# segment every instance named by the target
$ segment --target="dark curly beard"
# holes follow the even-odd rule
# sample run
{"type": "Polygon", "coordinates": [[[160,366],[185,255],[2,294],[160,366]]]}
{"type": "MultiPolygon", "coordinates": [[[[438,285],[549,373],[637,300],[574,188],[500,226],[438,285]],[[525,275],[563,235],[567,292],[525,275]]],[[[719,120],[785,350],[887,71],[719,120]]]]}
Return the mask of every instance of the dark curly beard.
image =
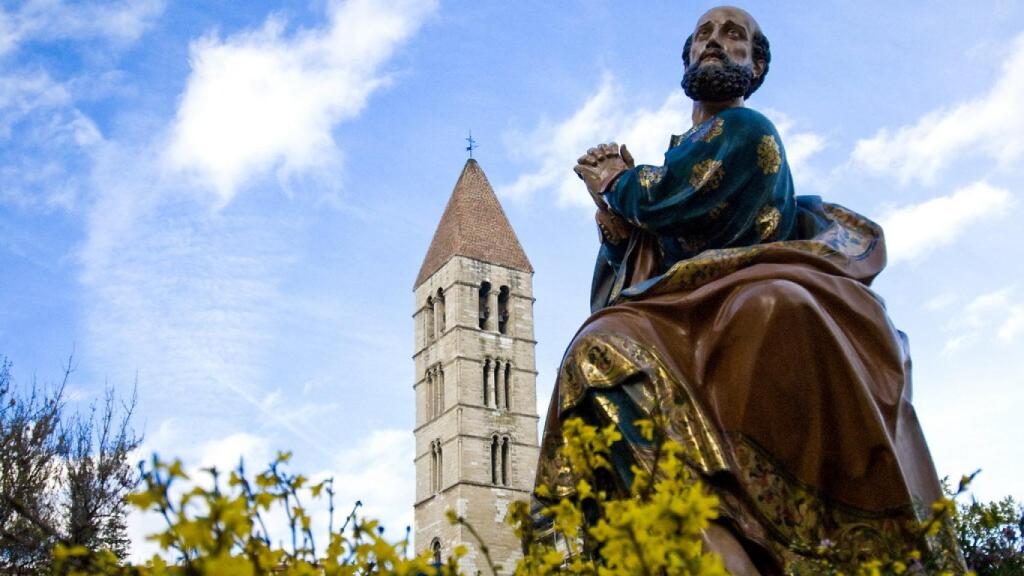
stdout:
{"type": "Polygon", "coordinates": [[[696,101],[711,101],[716,102],[732,100],[747,95],[754,80],[752,67],[736,64],[722,54],[721,65],[701,68],[699,61],[693,63],[686,69],[681,85],[686,95],[696,101]]]}

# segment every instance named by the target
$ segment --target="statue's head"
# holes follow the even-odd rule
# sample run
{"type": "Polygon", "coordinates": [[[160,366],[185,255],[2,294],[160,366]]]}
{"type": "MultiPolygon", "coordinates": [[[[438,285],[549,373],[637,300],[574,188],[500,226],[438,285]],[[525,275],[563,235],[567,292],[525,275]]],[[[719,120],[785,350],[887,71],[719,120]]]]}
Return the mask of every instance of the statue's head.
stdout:
{"type": "Polygon", "coordinates": [[[694,31],[686,40],[682,55],[684,66],[684,77],[681,84],[687,96],[698,101],[727,101],[738,97],[749,98],[761,85],[768,71],[770,60],[769,43],[754,18],[744,10],[733,7],[724,6],[711,9],[699,18],[694,31]]]}

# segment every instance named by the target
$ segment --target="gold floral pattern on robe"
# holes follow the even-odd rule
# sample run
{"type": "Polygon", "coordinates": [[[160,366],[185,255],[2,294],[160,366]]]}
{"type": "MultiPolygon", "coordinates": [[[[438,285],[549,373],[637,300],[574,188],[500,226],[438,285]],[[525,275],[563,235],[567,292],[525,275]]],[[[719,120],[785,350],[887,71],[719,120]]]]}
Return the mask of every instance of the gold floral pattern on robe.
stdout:
{"type": "Polygon", "coordinates": [[[718,221],[725,212],[729,207],[729,203],[724,201],[714,206],[710,211],[709,209],[707,216],[707,220],[712,223],[718,221]]]}
{"type": "Polygon", "coordinates": [[[724,176],[724,170],[723,163],[719,160],[713,159],[710,159],[697,163],[693,166],[689,182],[692,187],[696,190],[703,191],[711,191],[717,189],[721,183],[724,176]]]}
{"type": "Polygon", "coordinates": [[[715,117],[703,125],[694,133],[693,137],[694,141],[701,141],[705,143],[710,143],[713,139],[722,134],[725,122],[721,117],[715,117]]]}
{"type": "Polygon", "coordinates": [[[763,135],[757,149],[758,164],[764,174],[774,174],[780,171],[782,163],[780,149],[778,144],[773,135],[763,135]]]}
{"type": "Polygon", "coordinates": [[[656,186],[663,178],[665,171],[664,167],[660,167],[645,165],[638,169],[637,177],[641,186],[648,190],[653,186],[656,186]]]}
{"type": "Polygon", "coordinates": [[[769,240],[773,238],[781,222],[781,213],[776,207],[769,205],[765,205],[759,211],[755,219],[756,228],[762,240],[769,240]]]}

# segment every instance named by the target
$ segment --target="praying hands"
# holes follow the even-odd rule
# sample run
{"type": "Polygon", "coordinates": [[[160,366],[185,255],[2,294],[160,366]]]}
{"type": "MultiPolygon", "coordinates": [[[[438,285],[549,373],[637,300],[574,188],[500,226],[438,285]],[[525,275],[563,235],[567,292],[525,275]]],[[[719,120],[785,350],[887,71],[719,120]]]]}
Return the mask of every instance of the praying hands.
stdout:
{"type": "Polygon", "coordinates": [[[607,210],[607,204],[601,196],[621,173],[633,167],[635,162],[625,145],[620,146],[613,142],[606,144],[601,144],[591,148],[582,156],[577,161],[574,171],[584,182],[592,198],[600,210],[607,210]]]}

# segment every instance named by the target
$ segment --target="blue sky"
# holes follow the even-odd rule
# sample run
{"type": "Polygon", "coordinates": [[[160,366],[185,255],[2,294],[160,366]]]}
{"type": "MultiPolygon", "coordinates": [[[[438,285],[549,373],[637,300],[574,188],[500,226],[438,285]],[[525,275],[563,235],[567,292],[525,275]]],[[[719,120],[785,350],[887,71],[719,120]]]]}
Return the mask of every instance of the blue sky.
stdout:
{"type": "MultiPolygon", "coordinates": [[[[109,385],[126,392],[139,381],[138,427],[146,434],[146,449],[183,457],[193,465],[268,458],[278,447],[294,449],[297,466],[310,473],[337,475],[343,498],[360,498],[397,530],[412,520],[412,282],[466,156],[463,141],[469,129],[480,144],[477,154],[535,267],[539,413],[543,413],[563,349],[586,313],[596,237],[586,193],[571,172],[572,160],[593,143],[611,139],[627,143],[641,162],[658,163],[669,135],[689,128],[689,107],[679,88],[681,46],[707,2],[495,2],[400,0],[203,2],[29,0],[0,6],[0,353],[11,359],[19,382],[54,380],[71,352],[78,363],[69,398],[83,405],[109,385]]],[[[819,194],[882,222],[889,238],[890,265],[875,284],[897,326],[909,334],[914,362],[915,403],[941,475],[984,469],[975,486],[978,497],[1023,496],[1019,414],[1024,401],[1024,245],[1021,241],[1024,121],[1017,107],[1024,93],[1024,4],[1012,1],[903,3],[862,2],[748,2],[772,44],[773,62],[765,85],[748,104],[772,117],[782,133],[800,194],[819,194]]]]}

